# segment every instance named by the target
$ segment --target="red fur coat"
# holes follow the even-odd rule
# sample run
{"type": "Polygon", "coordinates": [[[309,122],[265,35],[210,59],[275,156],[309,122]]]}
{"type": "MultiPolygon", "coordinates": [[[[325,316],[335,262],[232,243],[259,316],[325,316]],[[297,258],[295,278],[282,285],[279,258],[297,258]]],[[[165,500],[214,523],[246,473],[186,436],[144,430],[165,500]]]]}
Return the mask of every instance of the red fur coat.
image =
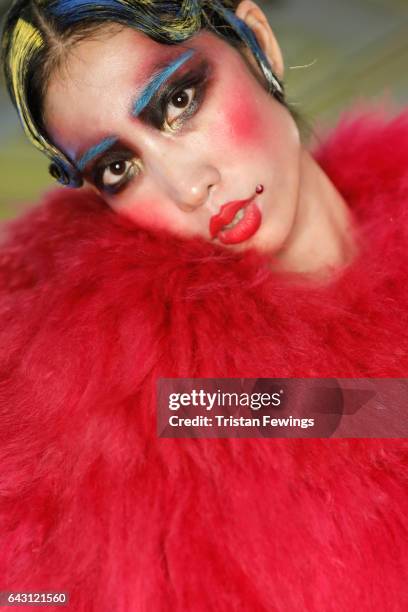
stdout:
{"type": "Polygon", "coordinates": [[[110,211],[94,194],[61,189],[50,194],[42,204],[8,227],[0,254],[0,412],[2,441],[0,449],[0,590],[70,591],[70,610],[81,612],[337,611],[392,612],[408,609],[407,515],[407,447],[402,440],[158,439],[156,433],[155,383],[158,377],[408,377],[408,116],[407,112],[389,122],[375,115],[345,121],[317,152],[318,160],[351,205],[359,228],[362,252],[354,263],[327,286],[302,286],[270,272],[264,257],[253,253],[237,255],[198,240],[184,242],[167,235],[152,235],[110,211]]]}

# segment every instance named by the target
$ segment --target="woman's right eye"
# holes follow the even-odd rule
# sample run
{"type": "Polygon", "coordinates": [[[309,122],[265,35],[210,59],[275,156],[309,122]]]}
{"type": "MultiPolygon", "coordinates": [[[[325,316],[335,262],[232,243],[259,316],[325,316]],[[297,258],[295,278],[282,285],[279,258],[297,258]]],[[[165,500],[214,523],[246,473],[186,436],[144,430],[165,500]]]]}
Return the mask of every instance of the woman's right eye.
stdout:
{"type": "Polygon", "coordinates": [[[113,190],[125,184],[134,174],[135,165],[132,160],[118,160],[111,163],[104,168],[100,176],[100,183],[102,188],[112,189],[113,190]]]}

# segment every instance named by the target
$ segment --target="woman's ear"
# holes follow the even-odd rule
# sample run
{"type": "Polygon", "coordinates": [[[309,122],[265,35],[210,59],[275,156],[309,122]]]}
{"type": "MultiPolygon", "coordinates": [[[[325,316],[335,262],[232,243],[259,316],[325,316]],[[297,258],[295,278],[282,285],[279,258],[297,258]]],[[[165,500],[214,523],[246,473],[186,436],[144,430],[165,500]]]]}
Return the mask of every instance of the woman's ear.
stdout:
{"type": "MultiPolygon", "coordinates": [[[[259,44],[266,56],[275,75],[282,81],[284,74],[284,65],[281,50],[266,16],[260,7],[256,3],[251,0],[242,0],[239,4],[235,12],[236,16],[246,23],[252,30],[259,44]]],[[[249,49],[245,51],[250,61],[256,65],[256,61],[249,49]]]]}

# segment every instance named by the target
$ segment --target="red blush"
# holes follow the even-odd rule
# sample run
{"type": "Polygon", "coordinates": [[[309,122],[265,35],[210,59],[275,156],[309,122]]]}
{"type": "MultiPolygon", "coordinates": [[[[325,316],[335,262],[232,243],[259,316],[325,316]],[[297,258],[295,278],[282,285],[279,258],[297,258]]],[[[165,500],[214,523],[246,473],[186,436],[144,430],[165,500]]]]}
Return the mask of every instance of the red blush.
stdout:
{"type": "Polygon", "coordinates": [[[125,216],[143,228],[148,228],[154,231],[160,231],[169,229],[169,220],[165,215],[151,212],[156,209],[155,208],[150,200],[145,201],[139,200],[135,203],[129,203],[125,206],[117,208],[117,212],[125,216]]]}
{"type": "Polygon", "coordinates": [[[260,121],[256,109],[256,105],[248,96],[246,92],[242,91],[237,87],[233,89],[234,93],[234,97],[225,108],[224,114],[225,128],[238,144],[243,145],[257,144],[262,137],[262,132],[260,128],[260,121]]]}

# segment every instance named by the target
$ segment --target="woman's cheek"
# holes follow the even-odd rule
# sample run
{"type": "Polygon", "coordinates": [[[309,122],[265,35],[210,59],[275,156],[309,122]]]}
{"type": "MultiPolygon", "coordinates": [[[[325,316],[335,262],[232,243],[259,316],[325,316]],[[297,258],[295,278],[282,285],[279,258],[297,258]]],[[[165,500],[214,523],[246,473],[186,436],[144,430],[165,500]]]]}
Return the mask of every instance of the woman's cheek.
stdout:
{"type": "Polygon", "coordinates": [[[133,221],[138,227],[155,232],[167,232],[182,238],[188,238],[197,233],[196,228],[192,227],[191,222],[191,217],[180,211],[174,203],[166,201],[162,204],[151,199],[145,200],[138,199],[137,202],[133,202],[115,208],[116,212],[133,221]]]}
{"type": "Polygon", "coordinates": [[[113,205],[114,211],[128,218],[133,221],[142,228],[157,231],[169,229],[173,222],[168,210],[165,209],[168,207],[157,206],[158,203],[150,199],[143,200],[138,197],[136,201],[133,200],[119,205],[113,205]]]}
{"type": "Polygon", "coordinates": [[[265,138],[265,132],[260,115],[257,110],[257,105],[249,98],[248,94],[239,91],[231,98],[222,104],[223,112],[219,115],[216,128],[216,133],[231,141],[234,146],[241,147],[251,147],[260,145],[265,138]]]}

